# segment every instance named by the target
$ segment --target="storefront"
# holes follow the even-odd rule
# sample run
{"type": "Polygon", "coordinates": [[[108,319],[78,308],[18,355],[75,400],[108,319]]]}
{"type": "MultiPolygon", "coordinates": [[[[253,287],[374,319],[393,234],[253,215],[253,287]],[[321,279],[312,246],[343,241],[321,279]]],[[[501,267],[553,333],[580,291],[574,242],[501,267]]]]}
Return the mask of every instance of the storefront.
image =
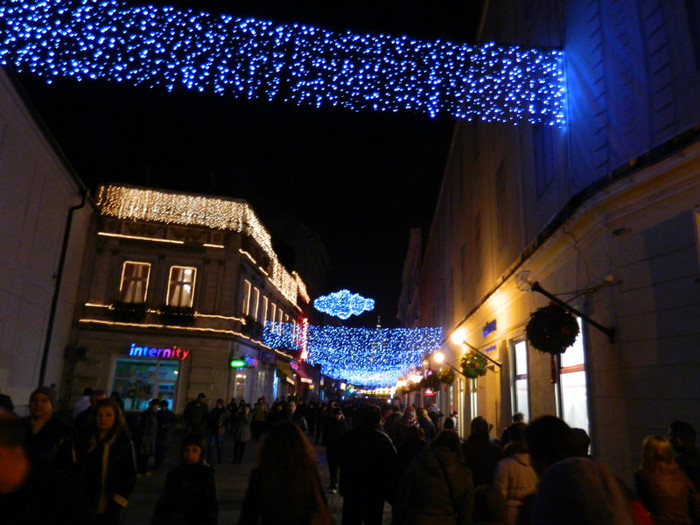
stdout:
{"type": "Polygon", "coordinates": [[[183,362],[189,357],[191,351],[175,346],[160,348],[133,343],[123,352],[123,356],[113,354],[111,373],[109,381],[109,392],[118,392],[124,401],[124,411],[141,411],[146,409],[150,400],[156,398],[169,401],[170,407],[174,406],[178,391],[178,383],[183,362]]]}

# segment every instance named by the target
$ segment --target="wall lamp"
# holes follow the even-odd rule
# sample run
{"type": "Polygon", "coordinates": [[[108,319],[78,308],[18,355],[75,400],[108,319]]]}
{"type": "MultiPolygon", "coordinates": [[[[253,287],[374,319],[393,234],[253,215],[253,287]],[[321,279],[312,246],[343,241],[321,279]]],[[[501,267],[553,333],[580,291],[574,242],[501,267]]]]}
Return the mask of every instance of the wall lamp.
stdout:
{"type": "MultiPolygon", "coordinates": [[[[485,354],[475,347],[466,341],[466,336],[464,328],[459,328],[453,332],[450,338],[451,342],[456,345],[465,345],[470,351],[475,353],[483,357],[492,364],[500,368],[502,367],[502,363],[495,360],[489,356],[485,354]]],[[[438,353],[443,355],[442,359],[444,360],[444,354],[441,352],[436,352],[435,357],[438,353]]]]}

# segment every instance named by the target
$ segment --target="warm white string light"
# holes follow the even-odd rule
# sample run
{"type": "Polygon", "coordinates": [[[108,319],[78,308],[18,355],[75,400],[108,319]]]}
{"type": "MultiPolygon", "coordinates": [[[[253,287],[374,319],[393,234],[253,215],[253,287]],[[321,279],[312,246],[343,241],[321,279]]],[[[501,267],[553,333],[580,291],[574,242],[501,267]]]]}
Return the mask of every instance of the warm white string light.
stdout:
{"type": "Polygon", "coordinates": [[[270,259],[272,268],[270,279],[284,297],[296,305],[299,296],[308,303],[310,298],[301,277],[295,272],[289,273],[279,261],[272,247],[271,237],[247,202],[243,200],[221,198],[118,185],[102,185],[98,190],[96,201],[101,213],[121,219],[138,220],[193,226],[201,226],[214,229],[234,231],[252,237],[270,259]]]}

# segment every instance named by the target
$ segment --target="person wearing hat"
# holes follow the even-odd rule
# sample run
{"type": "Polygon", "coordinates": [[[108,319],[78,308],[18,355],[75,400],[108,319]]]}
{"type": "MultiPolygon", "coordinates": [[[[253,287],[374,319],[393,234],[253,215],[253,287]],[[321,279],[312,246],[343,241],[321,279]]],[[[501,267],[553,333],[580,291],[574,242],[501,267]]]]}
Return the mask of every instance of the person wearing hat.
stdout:
{"type": "Polygon", "coordinates": [[[330,484],[329,491],[334,494],[337,493],[339,466],[338,454],[341,439],[347,430],[347,424],[341,408],[338,407],[333,409],[333,417],[327,419],[324,426],[323,433],[323,443],[326,447],[327,463],[330,475],[330,484]]]}
{"type": "Polygon", "coordinates": [[[46,461],[54,468],[69,474],[74,474],[77,460],[76,449],[76,441],[77,437],[75,429],[71,424],[63,421],[54,415],[53,410],[54,403],[53,392],[50,388],[45,386],[36,389],[31,393],[29,401],[29,409],[30,415],[20,420],[24,431],[24,444],[30,456],[46,461]]]}

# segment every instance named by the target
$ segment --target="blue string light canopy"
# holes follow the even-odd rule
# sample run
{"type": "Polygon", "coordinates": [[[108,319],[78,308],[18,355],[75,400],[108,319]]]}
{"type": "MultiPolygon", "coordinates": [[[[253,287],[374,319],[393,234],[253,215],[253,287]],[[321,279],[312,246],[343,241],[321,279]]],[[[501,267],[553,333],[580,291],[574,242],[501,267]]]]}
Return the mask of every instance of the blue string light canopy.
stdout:
{"type": "Polygon", "coordinates": [[[366,311],[370,311],[374,309],[375,303],[373,299],[366,298],[357,293],[353,294],[347,288],[324,296],[321,296],[314,300],[313,304],[315,309],[320,312],[346,320],[353,315],[360,315],[366,311]]]}
{"type": "MultiPolygon", "coordinates": [[[[393,385],[412,368],[420,366],[424,355],[440,347],[442,336],[442,328],[356,328],[308,325],[306,342],[308,353],[308,363],[319,364],[323,373],[332,377],[343,379],[352,384],[370,387],[383,387],[393,385]]],[[[263,332],[263,343],[273,348],[299,349],[299,335],[295,326],[290,323],[267,322],[263,332]]]]}
{"type": "Polygon", "coordinates": [[[0,64],[41,76],[49,82],[58,77],[71,77],[79,81],[100,79],[172,90],[179,86],[198,92],[256,99],[281,100],[320,108],[335,106],[351,110],[412,111],[435,117],[441,111],[460,119],[562,125],[565,120],[565,94],[562,51],[504,47],[488,44],[477,46],[441,41],[419,41],[404,36],[366,35],[350,32],[339,33],[300,24],[284,24],[170,7],[130,6],[115,0],[4,0],[0,9],[0,64]]]}

